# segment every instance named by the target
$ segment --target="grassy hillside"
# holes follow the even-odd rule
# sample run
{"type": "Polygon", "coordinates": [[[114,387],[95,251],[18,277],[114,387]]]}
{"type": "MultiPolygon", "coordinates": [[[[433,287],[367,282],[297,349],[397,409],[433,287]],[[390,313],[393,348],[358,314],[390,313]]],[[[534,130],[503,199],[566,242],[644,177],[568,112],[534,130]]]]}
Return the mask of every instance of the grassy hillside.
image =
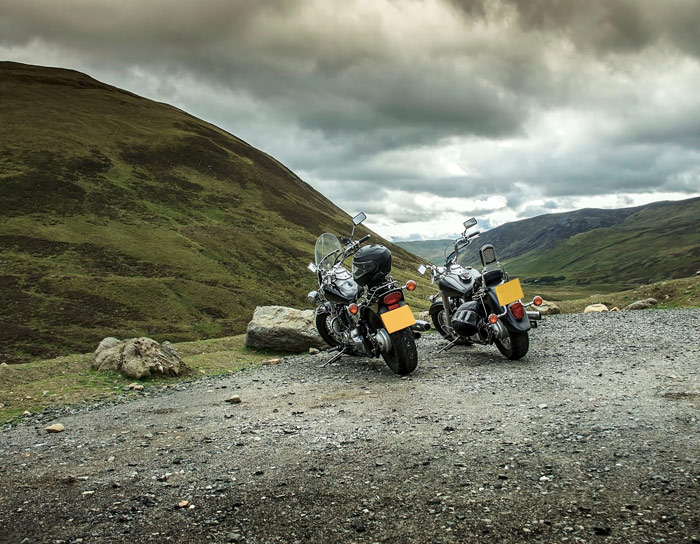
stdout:
{"type": "MultiPolygon", "coordinates": [[[[314,277],[304,267],[312,259],[314,239],[324,231],[350,234],[350,217],[276,160],[226,132],[171,106],[151,101],[73,71],[0,62],[0,100],[4,108],[0,125],[0,299],[0,361],[8,362],[90,350],[105,336],[128,337],[142,335],[179,342],[242,333],[257,304],[282,304],[306,307],[305,294],[314,287],[314,277]]],[[[394,254],[395,274],[400,280],[415,275],[416,258],[389,243],[394,254]]]]}
{"type": "Polygon", "coordinates": [[[580,285],[595,284],[618,284],[639,285],[668,279],[688,277],[700,269],[700,198],[674,202],[659,202],[644,207],[618,224],[581,233],[559,242],[546,252],[532,251],[508,261],[509,269],[523,277],[532,279],[546,275],[564,275],[567,282],[580,285]]]}
{"type": "MultiPolygon", "coordinates": [[[[571,212],[545,215],[506,224],[483,233],[460,259],[464,264],[479,265],[478,249],[485,244],[493,244],[501,261],[506,264],[509,272],[531,282],[548,285],[559,284],[560,296],[567,298],[576,297],[587,291],[586,285],[609,292],[666,279],[689,277],[700,269],[700,197],[681,201],[652,203],[644,206],[614,210],[584,209],[571,212]]],[[[401,242],[402,246],[437,264],[444,264],[444,247],[451,241],[433,240],[417,242],[401,242]]]]}

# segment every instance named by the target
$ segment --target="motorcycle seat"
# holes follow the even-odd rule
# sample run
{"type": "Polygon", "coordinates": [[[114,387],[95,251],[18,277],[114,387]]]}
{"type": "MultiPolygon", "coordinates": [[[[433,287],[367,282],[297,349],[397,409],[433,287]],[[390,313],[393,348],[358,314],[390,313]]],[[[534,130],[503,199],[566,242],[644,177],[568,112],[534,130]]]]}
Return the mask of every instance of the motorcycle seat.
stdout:
{"type": "Polygon", "coordinates": [[[491,286],[495,284],[499,283],[503,280],[504,274],[502,269],[495,269],[485,272],[482,276],[482,281],[484,281],[486,286],[491,286]]]}

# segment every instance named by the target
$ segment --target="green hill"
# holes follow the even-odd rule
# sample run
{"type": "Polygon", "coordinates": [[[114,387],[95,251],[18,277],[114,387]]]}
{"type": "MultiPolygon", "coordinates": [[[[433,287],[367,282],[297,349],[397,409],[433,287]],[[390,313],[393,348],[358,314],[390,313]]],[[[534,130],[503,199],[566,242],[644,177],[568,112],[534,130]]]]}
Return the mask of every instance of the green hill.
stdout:
{"type": "Polygon", "coordinates": [[[530,251],[508,261],[509,268],[523,277],[536,278],[543,275],[564,275],[568,281],[581,285],[611,283],[637,285],[668,279],[682,278],[694,275],[700,268],[700,197],[682,201],[654,203],[643,207],[617,224],[580,233],[558,242],[545,252],[530,251]]]}
{"type": "MultiPolygon", "coordinates": [[[[700,197],[681,201],[664,201],[631,208],[606,210],[588,209],[540,216],[506,224],[482,233],[459,260],[465,264],[478,265],[478,249],[485,244],[493,244],[499,257],[512,275],[518,275],[528,282],[547,283],[554,279],[563,284],[582,286],[591,285],[615,288],[630,287],[665,280],[693,276],[700,268],[700,197]]],[[[418,255],[439,264],[444,263],[443,250],[448,240],[400,243],[403,247],[409,248],[418,255]]]]}
{"type": "MultiPolygon", "coordinates": [[[[279,304],[306,307],[306,293],[315,287],[314,276],[304,268],[313,257],[314,238],[325,231],[350,234],[350,217],[273,158],[223,130],[168,105],[154,102],[73,71],[2,62],[0,66],[0,100],[3,106],[0,143],[0,361],[15,362],[31,358],[91,350],[105,336],[127,337],[141,335],[181,341],[243,333],[256,305],[279,304]]],[[[386,243],[394,253],[395,275],[402,280],[415,275],[416,258],[373,234],[372,241],[386,243]]]]}

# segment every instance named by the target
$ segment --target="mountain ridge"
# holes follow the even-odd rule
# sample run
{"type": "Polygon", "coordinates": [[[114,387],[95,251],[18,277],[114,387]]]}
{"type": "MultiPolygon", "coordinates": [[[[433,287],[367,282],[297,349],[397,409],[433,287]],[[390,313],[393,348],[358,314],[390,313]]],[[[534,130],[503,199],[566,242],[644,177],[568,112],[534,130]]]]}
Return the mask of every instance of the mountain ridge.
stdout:
{"type": "MultiPolygon", "coordinates": [[[[534,217],[505,224],[480,234],[478,241],[470,246],[461,259],[466,263],[479,263],[478,249],[485,244],[493,244],[500,260],[506,264],[512,273],[525,275],[534,279],[547,275],[563,276],[580,284],[590,280],[603,282],[607,279],[614,283],[621,281],[634,284],[691,276],[700,266],[700,197],[677,201],[660,201],[634,207],[615,209],[601,209],[589,208],[534,217]],[[665,270],[654,268],[655,255],[669,255],[665,270]],[[587,248],[593,248],[601,254],[597,255],[587,248]]],[[[400,246],[438,264],[444,264],[443,248],[452,241],[437,240],[420,242],[397,242],[400,246]]]]}

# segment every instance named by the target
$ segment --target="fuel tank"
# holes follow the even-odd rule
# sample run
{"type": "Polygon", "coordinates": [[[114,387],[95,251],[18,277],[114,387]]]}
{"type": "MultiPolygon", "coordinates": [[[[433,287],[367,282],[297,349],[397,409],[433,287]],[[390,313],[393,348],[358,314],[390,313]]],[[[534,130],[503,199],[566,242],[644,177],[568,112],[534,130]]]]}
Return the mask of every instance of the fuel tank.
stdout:
{"type": "Polygon", "coordinates": [[[348,304],[356,300],[359,292],[359,287],[357,283],[351,279],[345,280],[337,280],[330,284],[322,286],[322,289],[324,296],[328,301],[339,304],[348,304]]]}
{"type": "Polygon", "coordinates": [[[439,289],[449,297],[471,298],[474,287],[474,281],[478,274],[477,272],[469,269],[460,274],[449,274],[442,278],[438,283],[439,289]]]}

